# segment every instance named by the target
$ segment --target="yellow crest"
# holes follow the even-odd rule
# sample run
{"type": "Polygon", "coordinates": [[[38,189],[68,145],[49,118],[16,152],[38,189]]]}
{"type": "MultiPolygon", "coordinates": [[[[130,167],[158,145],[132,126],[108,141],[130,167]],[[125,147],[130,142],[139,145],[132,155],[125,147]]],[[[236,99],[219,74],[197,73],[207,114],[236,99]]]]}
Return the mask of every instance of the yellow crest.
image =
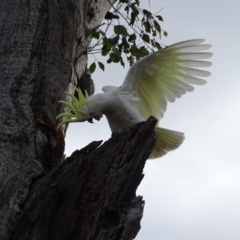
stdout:
{"type": "Polygon", "coordinates": [[[58,101],[58,102],[63,104],[69,108],[70,112],[67,112],[59,114],[56,118],[57,119],[61,117],[65,117],[65,120],[59,123],[57,127],[57,130],[64,124],[71,122],[77,121],[83,117],[80,110],[82,109],[82,108],[86,103],[88,98],[88,94],[86,90],[85,91],[85,96],[83,95],[81,90],[79,88],[75,88],[75,89],[77,92],[78,98],[76,97],[72,94],[68,92],[65,93],[71,97],[71,104],[70,102],[62,101],[58,101]]]}

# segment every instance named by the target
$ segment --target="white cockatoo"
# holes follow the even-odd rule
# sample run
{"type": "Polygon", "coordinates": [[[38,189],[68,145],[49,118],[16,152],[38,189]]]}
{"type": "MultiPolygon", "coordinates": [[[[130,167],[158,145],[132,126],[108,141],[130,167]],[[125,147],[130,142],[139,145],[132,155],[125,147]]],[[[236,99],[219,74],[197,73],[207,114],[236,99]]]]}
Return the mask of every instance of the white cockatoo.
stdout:
{"type": "Polygon", "coordinates": [[[155,131],[156,143],[151,153],[149,158],[157,158],[163,156],[168,152],[174,150],[180,146],[184,139],[184,134],[180,132],[170,130],[159,127],[159,121],[163,116],[167,106],[167,102],[174,102],[176,98],[180,98],[184,93],[194,91],[193,85],[202,85],[207,82],[200,77],[206,77],[210,76],[210,72],[200,69],[211,66],[211,62],[204,60],[211,57],[213,53],[205,52],[212,46],[208,44],[203,44],[204,39],[195,39],[181,42],[171,45],[145,57],[133,64],[129,70],[125,79],[121,87],[109,86],[102,87],[103,93],[99,93],[88,97],[87,92],[83,95],[80,89],[76,89],[78,93],[78,98],[69,93],[72,99],[72,103],[59,101],[71,109],[71,113],[62,113],[56,117],[65,117],[65,120],[58,125],[58,129],[62,125],[66,123],[87,121],[92,122],[93,118],[99,120],[104,115],[106,116],[112,133],[118,133],[126,131],[131,127],[140,122],[144,121],[150,116],[154,116],[158,121],[155,131]]]}

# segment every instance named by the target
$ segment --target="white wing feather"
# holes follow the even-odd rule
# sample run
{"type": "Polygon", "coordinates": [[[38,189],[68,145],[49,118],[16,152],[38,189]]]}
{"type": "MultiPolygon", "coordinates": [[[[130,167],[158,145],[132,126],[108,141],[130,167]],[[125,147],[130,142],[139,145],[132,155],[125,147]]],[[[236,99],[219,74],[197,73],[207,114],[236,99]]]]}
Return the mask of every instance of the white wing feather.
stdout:
{"type": "Polygon", "coordinates": [[[211,66],[211,62],[203,60],[211,57],[213,53],[205,52],[200,52],[210,48],[212,46],[208,44],[201,44],[205,41],[202,39],[198,39],[194,40],[190,40],[174,44],[159,51],[143,58],[137,62],[130,68],[121,88],[121,91],[131,93],[135,91],[140,100],[137,105],[141,114],[145,120],[151,115],[157,118],[158,120],[162,118],[166,109],[168,101],[173,102],[187,92],[191,92],[195,89],[192,85],[202,85],[206,83],[206,81],[198,77],[206,77],[210,76],[210,72],[197,68],[203,68],[211,66]]]}

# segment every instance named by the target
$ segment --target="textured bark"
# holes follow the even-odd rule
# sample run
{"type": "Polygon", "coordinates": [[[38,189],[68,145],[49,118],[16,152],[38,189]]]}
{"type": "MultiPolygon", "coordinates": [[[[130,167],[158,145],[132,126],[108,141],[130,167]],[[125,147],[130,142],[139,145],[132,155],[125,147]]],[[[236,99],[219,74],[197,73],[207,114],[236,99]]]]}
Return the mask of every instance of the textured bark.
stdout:
{"type": "Polygon", "coordinates": [[[135,195],[137,188],[143,177],[142,172],[146,161],[155,143],[154,134],[154,129],[156,122],[155,118],[150,118],[147,122],[140,124],[130,132],[121,136],[117,143],[111,139],[106,142],[100,147],[101,141],[92,143],[81,150],[76,151],[59,166],[50,173],[43,176],[31,185],[28,202],[21,209],[21,220],[10,238],[12,240],[22,239],[47,240],[64,240],[68,239],[75,240],[106,240],[110,239],[119,240],[129,240],[134,238],[140,228],[140,221],[142,217],[144,203],[141,197],[135,195]]]}
{"type": "Polygon", "coordinates": [[[95,149],[97,144],[74,153],[72,157],[60,165],[64,150],[64,136],[61,130],[56,131],[56,115],[63,111],[62,106],[57,101],[65,97],[64,91],[72,91],[75,85],[87,87],[91,93],[94,88],[88,74],[86,78],[82,76],[86,69],[87,59],[86,51],[91,39],[87,36],[87,29],[99,25],[110,6],[108,1],[102,0],[53,0],[49,1],[37,0],[0,0],[0,160],[0,240],[17,239],[129,239],[136,234],[141,216],[142,206],[142,198],[135,198],[135,190],[141,179],[142,168],[153,143],[152,131],[152,125],[154,121],[146,125],[146,129],[132,135],[127,135],[117,144],[110,141],[100,148],[95,149]],[[139,143],[139,151],[135,152],[136,148],[139,143]]]}
{"type": "Polygon", "coordinates": [[[55,118],[58,113],[62,112],[61,106],[57,101],[65,97],[64,91],[71,91],[77,83],[86,67],[87,59],[86,50],[90,41],[87,35],[87,29],[99,25],[109,7],[109,3],[104,0],[95,1],[79,0],[59,0],[43,1],[25,0],[21,1],[15,0],[0,0],[0,133],[0,213],[0,239],[9,239],[15,225],[20,221],[21,209],[27,200],[31,182],[36,178],[58,166],[61,160],[64,150],[64,139],[61,131],[56,132],[56,123],[55,118]]]}

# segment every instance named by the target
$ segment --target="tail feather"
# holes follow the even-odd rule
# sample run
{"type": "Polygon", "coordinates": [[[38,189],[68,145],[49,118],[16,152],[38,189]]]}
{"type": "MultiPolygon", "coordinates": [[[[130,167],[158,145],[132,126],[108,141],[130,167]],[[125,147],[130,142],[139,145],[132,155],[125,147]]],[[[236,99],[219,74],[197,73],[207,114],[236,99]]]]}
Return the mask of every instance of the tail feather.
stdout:
{"type": "Polygon", "coordinates": [[[149,158],[152,159],[161,157],[170,151],[172,151],[176,149],[181,145],[184,140],[184,134],[180,132],[175,131],[162,128],[155,128],[156,133],[155,134],[156,139],[157,141],[151,153],[149,158]]]}

